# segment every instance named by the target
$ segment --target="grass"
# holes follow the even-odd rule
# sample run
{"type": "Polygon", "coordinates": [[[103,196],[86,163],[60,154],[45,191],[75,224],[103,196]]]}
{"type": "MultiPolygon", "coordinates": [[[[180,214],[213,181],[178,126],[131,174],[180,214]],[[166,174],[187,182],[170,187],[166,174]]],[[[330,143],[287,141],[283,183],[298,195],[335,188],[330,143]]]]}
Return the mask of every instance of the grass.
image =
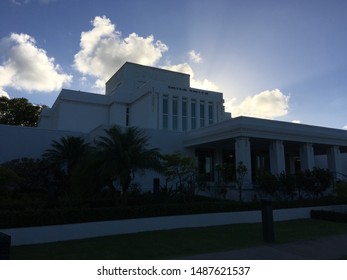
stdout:
{"type": "MultiPolygon", "coordinates": [[[[92,259],[98,260],[115,259],[173,259],[191,255],[230,250],[263,245],[261,223],[255,224],[242,224],[197,228],[169,230],[103,237],[94,238],[45,244],[17,246],[11,248],[11,259],[61,259],[68,260],[79,259],[83,260],[92,259]]],[[[277,243],[283,243],[303,240],[314,239],[327,236],[341,234],[347,234],[347,224],[316,220],[295,220],[293,221],[279,222],[275,223],[275,237],[277,243]]]]}

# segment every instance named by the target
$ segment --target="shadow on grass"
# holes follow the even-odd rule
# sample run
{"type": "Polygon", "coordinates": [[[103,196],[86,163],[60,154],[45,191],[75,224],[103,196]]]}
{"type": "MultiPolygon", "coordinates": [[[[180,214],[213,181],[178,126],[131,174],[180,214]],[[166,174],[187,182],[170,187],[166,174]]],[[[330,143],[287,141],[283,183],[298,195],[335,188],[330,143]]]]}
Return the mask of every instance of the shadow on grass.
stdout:
{"type": "MultiPolygon", "coordinates": [[[[47,259],[51,260],[56,259],[70,260],[74,259],[83,260],[91,259],[95,260],[118,259],[128,260],[137,259],[173,259],[191,255],[232,250],[263,245],[262,232],[261,223],[255,224],[241,224],[209,227],[180,229],[111,236],[44,244],[17,246],[11,248],[11,259],[47,259]]],[[[284,243],[318,238],[332,235],[343,234],[347,234],[347,224],[335,223],[326,221],[312,220],[293,220],[295,221],[275,222],[275,238],[277,243],[284,243]]]]}

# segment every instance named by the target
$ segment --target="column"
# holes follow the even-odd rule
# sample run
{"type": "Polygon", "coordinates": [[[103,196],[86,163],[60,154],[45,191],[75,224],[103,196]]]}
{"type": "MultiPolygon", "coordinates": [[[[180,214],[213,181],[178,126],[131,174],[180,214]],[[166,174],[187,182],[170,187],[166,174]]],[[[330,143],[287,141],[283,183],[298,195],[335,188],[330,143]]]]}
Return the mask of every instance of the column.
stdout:
{"type": "Polygon", "coordinates": [[[245,186],[253,184],[252,183],[252,178],[251,157],[251,150],[249,138],[245,137],[240,137],[235,139],[235,160],[236,168],[240,160],[246,167],[248,172],[247,173],[244,179],[244,184],[245,186]]]}
{"type": "Polygon", "coordinates": [[[269,148],[270,160],[270,165],[271,173],[275,175],[277,175],[283,172],[285,172],[285,158],[283,142],[282,141],[278,141],[276,140],[271,143],[269,148]]]}
{"type": "Polygon", "coordinates": [[[314,153],[313,146],[311,143],[303,143],[300,148],[300,152],[301,168],[302,171],[308,170],[312,170],[315,165],[314,157],[314,153]]]}
{"type": "Polygon", "coordinates": [[[341,171],[342,173],[341,159],[340,154],[340,150],[338,146],[332,146],[328,148],[327,155],[328,167],[329,171],[331,171],[336,179],[343,179],[342,176],[341,171]]]}

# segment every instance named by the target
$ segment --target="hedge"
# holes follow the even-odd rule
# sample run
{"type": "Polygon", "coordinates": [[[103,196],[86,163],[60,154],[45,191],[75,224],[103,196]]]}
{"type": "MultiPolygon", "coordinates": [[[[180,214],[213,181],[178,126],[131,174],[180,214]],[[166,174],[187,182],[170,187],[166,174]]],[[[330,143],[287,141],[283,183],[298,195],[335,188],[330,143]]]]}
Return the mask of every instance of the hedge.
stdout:
{"type": "MultiPolygon", "coordinates": [[[[101,207],[79,206],[60,207],[49,209],[36,208],[18,209],[0,209],[0,228],[7,228],[51,225],[89,222],[113,220],[138,218],[162,216],[183,215],[225,212],[242,211],[261,210],[261,202],[257,201],[253,202],[221,201],[212,201],[201,202],[179,203],[160,203],[140,205],[135,205],[121,206],[123,205],[101,207]]],[[[320,206],[326,205],[341,204],[341,201],[334,199],[324,199],[326,200],[302,201],[273,201],[273,209],[305,207],[320,206]]]]}
{"type": "Polygon", "coordinates": [[[324,220],[342,223],[347,223],[347,213],[337,212],[333,211],[317,210],[312,210],[311,213],[311,218],[316,219],[324,220]]]}

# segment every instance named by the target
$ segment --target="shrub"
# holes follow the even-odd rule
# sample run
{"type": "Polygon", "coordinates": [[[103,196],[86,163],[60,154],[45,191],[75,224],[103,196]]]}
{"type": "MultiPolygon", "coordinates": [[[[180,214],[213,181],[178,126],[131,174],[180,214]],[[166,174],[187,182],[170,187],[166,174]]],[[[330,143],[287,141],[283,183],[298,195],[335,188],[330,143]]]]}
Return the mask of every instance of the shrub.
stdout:
{"type": "Polygon", "coordinates": [[[256,177],[257,190],[266,195],[275,196],[279,188],[279,182],[277,176],[268,171],[259,171],[256,177]]]}
{"type": "Polygon", "coordinates": [[[337,182],[335,187],[335,191],[338,197],[342,198],[347,199],[347,182],[341,181],[339,182],[337,182]]]}
{"type": "MultiPolygon", "coordinates": [[[[73,207],[71,207],[71,201],[69,202],[70,206],[66,205],[59,208],[20,208],[0,209],[0,228],[39,226],[59,224],[79,223],[88,222],[127,219],[162,216],[181,215],[241,211],[251,211],[260,210],[261,206],[260,202],[214,201],[202,201],[191,203],[154,203],[150,204],[118,205],[112,205],[112,199],[110,199],[108,204],[104,204],[103,208],[94,207],[101,205],[103,200],[75,202],[73,207]]],[[[273,209],[315,206],[337,204],[342,203],[335,199],[329,199],[325,198],[324,200],[298,201],[273,201],[273,209]]]]}
{"type": "Polygon", "coordinates": [[[311,218],[316,219],[326,220],[330,221],[343,223],[347,223],[347,213],[336,212],[332,211],[316,210],[312,210],[311,213],[311,218]]]}

